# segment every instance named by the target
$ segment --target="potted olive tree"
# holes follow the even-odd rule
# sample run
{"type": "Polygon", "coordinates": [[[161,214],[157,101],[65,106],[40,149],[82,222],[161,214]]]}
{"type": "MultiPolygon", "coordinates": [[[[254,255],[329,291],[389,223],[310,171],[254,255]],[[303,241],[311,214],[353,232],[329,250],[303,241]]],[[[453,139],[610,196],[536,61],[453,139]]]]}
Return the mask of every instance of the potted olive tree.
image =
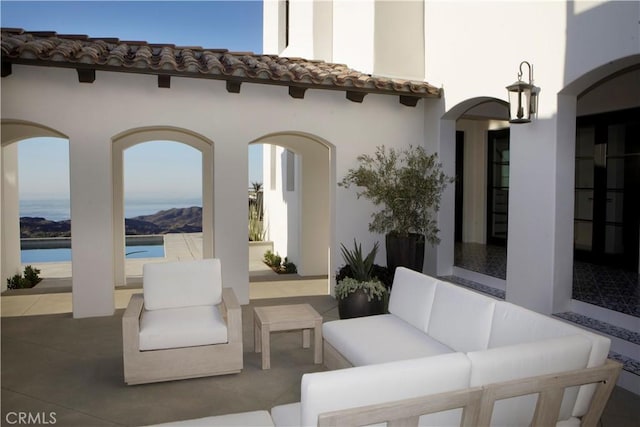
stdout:
{"type": "Polygon", "coordinates": [[[422,271],[424,259],[425,242],[435,245],[439,243],[437,223],[435,215],[439,208],[441,196],[447,184],[453,182],[452,178],[446,176],[437,160],[437,154],[429,154],[421,147],[410,146],[403,150],[387,149],[383,146],[378,146],[374,155],[358,155],[359,167],[350,170],[338,185],[347,188],[353,185],[358,187],[357,198],[364,197],[370,200],[380,209],[373,214],[369,227],[370,231],[385,234],[385,239],[387,254],[387,266],[392,274],[397,266],[404,266],[417,271],[422,271]]]}
{"type": "Polygon", "coordinates": [[[354,240],[354,250],[349,250],[341,243],[342,256],[346,264],[340,270],[336,278],[337,282],[335,289],[336,296],[338,303],[339,315],[341,319],[366,316],[384,313],[387,288],[375,274],[374,263],[378,248],[377,242],[369,253],[363,257],[362,247],[354,240]]]}

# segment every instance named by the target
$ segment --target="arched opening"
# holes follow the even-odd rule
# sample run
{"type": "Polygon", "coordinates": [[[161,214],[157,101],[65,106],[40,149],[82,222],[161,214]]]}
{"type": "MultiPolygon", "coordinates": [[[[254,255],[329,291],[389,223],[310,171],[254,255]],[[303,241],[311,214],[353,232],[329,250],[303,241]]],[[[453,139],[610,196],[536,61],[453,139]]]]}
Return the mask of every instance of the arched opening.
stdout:
{"type": "MultiPolygon", "coordinates": [[[[20,219],[19,159],[18,150],[18,142],[36,138],[59,138],[68,141],[68,137],[62,133],[58,131],[39,124],[25,121],[3,119],[1,123],[2,133],[0,156],[0,164],[2,180],[0,187],[0,214],[1,218],[0,237],[0,252],[1,258],[0,269],[3,291],[7,289],[6,279],[23,272],[21,258],[20,219]]],[[[67,179],[67,194],[69,184],[67,179]]],[[[69,273],[67,277],[71,276],[69,268],[69,273]]]]}
{"type": "Polygon", "coordinates": [[[479,97],[467,100],[455,106],[444,115],[442,120],[451,122],[442,129],[452,129],[456,136],[449,135],[455,146],[455,202],[453,275],[505,290],[508,237],[507,233],[509,189],[509,137],[508,104],[502,100],[486,97],[479,97]]]}
{"type": "MultiPolygon", "coordinates": [[[[575,131],[571,133],[575,157],[573,227],[573,268],[572,299],[636,317],[640,309],[637,299],[640,280],[640,199],[637,192],[640,187],[640,62],[640,54],[617,60],[589,72],[570,84],[561,92],[561,96],[575,101],[575,131]]],[[[572,112],[569,105],[561,111],[572,112]]]]}
{"type": "MultiPolygon", "coordinates": [[[[204,137],[191,132],[174,128],[163,127],[139,129],[121,134],[113,139],[113,180],[114,258],[114,269],[116,286],[121,286],[127,284],[127,274],[131,277],[130,281],[134,282],[139,280],[137,276],[141,275],[141,267],[143,263],[153,261],[149,259],[127,261],[129,265],[125,263],[125,250],[126,244],[125,233],[125,194],[125,164],[126,150],[138,145],[138,149],[146,143],[159,144],[171,144],[175,148],[182,144],[196,150],[201,160],[200,194],[192,196],[191,201],[201,201],[201,216],[202,234],[196,233],[188,233],[178,236],[175,244],[184,249],[179,249],[185,254],[175,254],[174,259],[199,258],[209,258],[214,256],[213,203],[213,143],[204,137]]],[[[169,259],[173,256],[165,238],[165,255],[169,254],[169,259]]],[[[172,187],[178,190],[179,183],[173,182],[172,187]]],[[[169,197],[166,191],[163,196],[165,202],[169,197]]]]}
{"type": "MultiPolygon", "coordinates": [[[[327,294],[329,290],[329,280],[332,262],[333,226],[334,220],[333,207],[335,179],[334,165],[334,151],[330,144],[314,136],[298,133],[279,133],[266,136],[251,142],[252,146],[261,145],[262,157],[262,182],[263,222],[265,238],[273,246],[271,250],[295,265],[299,278],[315,278],[323,281],[322,293],[327,294]]],[[[261,268],[263,274],[252,274],[253,280],[278,280],[277,277],[261,268]]],[[[253,258],[259,258],[261,254],[254,250],[253,258]]],[[[256,264],[256,260],[250,259],[250,263],[256,264]]]]}
{"type": "Polygon", "coordinates": [[[37,289],[48,287],[71,289],[70,279],[72,275],[71,263],[72,259],[69,164],[69,140],[61,138],[39,137],[28,139],[18,142],[18,168],[21,251],[21,261],[23,269],[30,265],[39,272],[39,278],[46,279],[39,283],[37,289]]]}
{"type": "Polygon", "coordinates": [[[145,263],[184,259],[202,259],[202,153],[189,145],[173,141],[147,141],[126,149],[124,153],[124,188],[125,254],[125,269],[128,282],[142,279],[142,267],[145,263]]]}

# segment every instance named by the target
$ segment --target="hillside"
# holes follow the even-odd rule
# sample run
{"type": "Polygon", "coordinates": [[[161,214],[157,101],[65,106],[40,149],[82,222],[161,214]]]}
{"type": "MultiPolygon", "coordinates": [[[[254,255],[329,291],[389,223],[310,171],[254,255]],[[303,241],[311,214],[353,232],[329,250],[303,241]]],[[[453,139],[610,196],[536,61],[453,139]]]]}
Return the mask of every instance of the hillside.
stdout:
{"type": "MultiPolygon", "coordinates": [[[[154,214],[134,217],[125,219],[125,234],[130,235],[142,235],[176,233],[190,233],[202,231],[202,207],[190,207],[188,208],[176,208],[160,211],[154,214]]],[[[70,220],[52,221],[38,217],[20,217],[20,238],[70,237],[70,220]]]]}

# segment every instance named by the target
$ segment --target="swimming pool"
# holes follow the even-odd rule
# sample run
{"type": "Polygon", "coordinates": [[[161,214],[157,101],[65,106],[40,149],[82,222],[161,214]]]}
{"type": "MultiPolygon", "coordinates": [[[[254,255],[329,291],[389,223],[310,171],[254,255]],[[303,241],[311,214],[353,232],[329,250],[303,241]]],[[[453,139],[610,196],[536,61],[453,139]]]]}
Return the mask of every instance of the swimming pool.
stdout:
{"type": "MultiPolygon", "coordinates": [[[[21,250],[21,262],[24,264],[33,263],[56,262],[67,262],[71,261],[71,248],[48,248],[44,249],[25,249],[21,250]]],[[[125,246],[125,259],[146,258],[153,258],[164,257],[164,245],[135,245],[135,246],[125,246]]]]}

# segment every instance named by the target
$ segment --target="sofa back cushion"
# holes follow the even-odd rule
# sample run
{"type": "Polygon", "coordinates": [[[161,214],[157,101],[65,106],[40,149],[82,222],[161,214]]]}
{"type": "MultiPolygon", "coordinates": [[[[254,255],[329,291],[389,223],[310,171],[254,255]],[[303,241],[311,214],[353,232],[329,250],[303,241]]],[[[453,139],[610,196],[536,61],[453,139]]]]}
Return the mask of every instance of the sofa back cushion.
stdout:
{"type": "MultiPolygon", "coordinates": [[[[588,339],[592,344],[587,367],[602,366],[608,356],[611,343],[610,339],[587,331],[559,320],[524,308],[510,303],[501,301],[496,303],[489,342],[489,348],[492,348],[559,337],[564,337],[578,334],[588,339]]],[[[595,386],[582,386],[576,404],[573,415],[582,416],[587,411],[595,386]]]]}
{"type": "MultiPolygon", "coordinates": [[[[452,353],[443,355],[323,372],[303,375],[301,385],[301,426],[317,426],[318,415],[327,412],[411,398],[437,393],[467,388],[469,383],[470,363],[467,357],[461,353],[452,353]]],[[[428,425],[455,425],[460,423],[461,410],[453,410],[426,416],[428,425]]]]}
{"type": "Polygon", "coordinates": [[[219,259],[204,259],[206,260],[185,261],[158,263],[151,263],[143,265],[143,288],[145,309],[150,310],[219,304],[222,299],[222,288],[221,267],[219,259]]]}
{"type": "Polygon", "coordinates": [[[426,331],[427,329],[436,288],[438,280],[434,278],[403,267],[397,267],[395,272],[392,290],[390,295],[389,304],[389,312],[398,317],[422,331],[426,331]]]}
{"type": "Polygon", "coordinates": [[[486,349],[488,344],[495,301],[477,293],[446,282],[438,282],[435,293],[433,305],[427,331],[430,336],[456,351],[466,352],[486,349]]]}
{"type": "MultiPolygon", "coordinates": [[[[549,374],[583,368],[587,366],[592,343],[586,338],[580,335],[573,335],[567,337],[555,338],[534,342],[494,348],[488,350],[471,352],[467,354],[471,362],[471,387],[541,375],[549,374]]],[[[530,425],[536,406],[537,395],[529,395],[497,401],[494,408],[491,424],[501,426],[530,425]]],[[[561,407],[559,420],[568,420],[571,416],[577,394],[577,387],[566,389],[561,407]]]]}

